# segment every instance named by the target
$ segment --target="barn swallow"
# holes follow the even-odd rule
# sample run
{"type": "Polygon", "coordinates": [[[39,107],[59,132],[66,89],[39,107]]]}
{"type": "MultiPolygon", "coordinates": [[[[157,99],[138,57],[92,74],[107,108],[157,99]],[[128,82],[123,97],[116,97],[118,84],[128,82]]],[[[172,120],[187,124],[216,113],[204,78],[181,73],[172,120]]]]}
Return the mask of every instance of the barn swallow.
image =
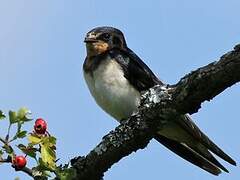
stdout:
{"type": "MultiPolygon", "coordinates": [[[[129,49],[123,34],[120,30],[112,27],[97,27],[87,33],[84,41],[86,45],[87,56],[83,65],[84,77],[89,89],[97,104],[106,112],[117,120],[118,122],[131,116],[137,110],[140,103],[140,99],[141,93],[156,85],[164,86],[164,83],[158,79],[150,69],[133,51],[129,49]]],[[[170,121],[155,134],[155,139],[169,149],[184,159],[201,168],[215,175],[221,174],[221,170],[228,172],[228,170],[221,164],[217,160],[212,154],[212,153],[218,156],[233,165],[237,163],[229,156],[225,153],[204,134],[191,119],[189,115],[182,115],[178,121],[170,121]]]]}

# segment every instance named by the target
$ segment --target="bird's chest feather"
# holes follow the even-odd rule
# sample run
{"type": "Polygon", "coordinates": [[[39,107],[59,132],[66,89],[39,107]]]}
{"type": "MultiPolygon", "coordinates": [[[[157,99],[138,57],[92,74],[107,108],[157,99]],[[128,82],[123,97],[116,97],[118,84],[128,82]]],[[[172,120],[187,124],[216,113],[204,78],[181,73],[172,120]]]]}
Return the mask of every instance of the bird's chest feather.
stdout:
{"type": "Polygon", "coordinates": [[[99,106],[105,111],[115,118],[119,121],[130,116],[137,108],[140,102],[140,95],[138,91],[132,86],[124,76],[124,72],[122,70],[120,65],[114,60],[107,56],[107,59],[99,64],[99,66],[95,69],[93,73],[84,73],[84,76],[91,93],[99,106]]]}

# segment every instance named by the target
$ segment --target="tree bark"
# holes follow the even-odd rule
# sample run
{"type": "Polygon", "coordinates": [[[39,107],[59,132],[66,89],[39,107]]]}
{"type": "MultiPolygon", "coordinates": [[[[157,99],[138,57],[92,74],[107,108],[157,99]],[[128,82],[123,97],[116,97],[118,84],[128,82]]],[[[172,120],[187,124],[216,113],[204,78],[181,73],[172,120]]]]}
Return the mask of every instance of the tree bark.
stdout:
{"type": "Polygon", "coordinates": [[[72,168],[76,170],[77,176],[73,179],[84,180],[98,180],[102,179],[104,174],[113,164],[118,162],[122,158],[140,149],[145,148],[156,132],[163,124],[169,121],[175,120],[181,115],[188,113],[192,114],[197,112],[205,100],[209,101],[227,88],[240,81],[240,45],[236,45],[233,51],[227,53],[221,57],[219,61],[213,62],[190,73],[185,76],[175,85],[155,86],[142,94],[141,105],[138,112],[132,115],[129,119],[125,120],[114,130],[102,138],[102,140],[89,154],[84,157],[78,157],[71,160],[72,168]]]}

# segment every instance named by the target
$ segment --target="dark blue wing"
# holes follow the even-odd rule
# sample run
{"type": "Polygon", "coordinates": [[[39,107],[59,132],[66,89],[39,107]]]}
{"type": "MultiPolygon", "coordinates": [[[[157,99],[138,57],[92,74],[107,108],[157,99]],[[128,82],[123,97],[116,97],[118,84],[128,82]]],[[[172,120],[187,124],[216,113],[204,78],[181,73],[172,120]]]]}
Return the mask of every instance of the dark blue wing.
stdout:
{"type": "Polygon", "coordinates": [[[124,71],[124,75],[134,87],[140,91],[140,92],[148,89],[158,84],[162,85],[163,84],[154,74],[150,69],[134,52],[129,49],[125,50],[115,49],[110,50],[110,54],[121,66],[124,71]]]}

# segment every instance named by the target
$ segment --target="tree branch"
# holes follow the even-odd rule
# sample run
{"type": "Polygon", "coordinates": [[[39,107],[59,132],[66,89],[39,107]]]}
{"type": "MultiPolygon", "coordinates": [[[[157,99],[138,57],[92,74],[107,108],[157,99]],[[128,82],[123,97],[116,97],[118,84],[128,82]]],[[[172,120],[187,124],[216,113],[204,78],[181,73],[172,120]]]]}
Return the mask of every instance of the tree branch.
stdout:
{"type": "Polygon", "coordinates": [[[192,72],[181,79],[175,86],[175,91],[172,95],[176,105],[176,109],[180,112],[185,113],[189,113],[191,114],[197,112],[200,107],[201,103],[207,100],[209,101],[217,95],[224,91],[227,88],[240,81],[240,44],[235,47],[233,51],[227,53],[221,57],[219,61],[211,63],[208,65],[198,69],[192,72]]]}
{"type": "MultiPolygon", "coordinates": [[[[32,169],[31,169],[27,167],[26,167],[19,169],[15,168],[17,167],[12,166],[15,170],[16,171],[21,171],[32,177],[33,177],[32,169]]],[[[12,159],[9,155],[6,159],[0,159],[0,163],[12,163],[12,159]]]]}
{"type": "Polygon", "coordinates": [[[240,81],[240,44],[234,48],[234,50],[222,56],[218,62],[214,62],[204,67],[198,69],[183,77],[177,84],[170,86],[156,86],[150,89],[142,95],[141,105],[138,112],[120,124],[115,130],[104,136],[101,142],[85,157],[79,157],[71,160],[72,168],[76,170],[78,176],[72,179],[85,180],[98,180],[102,178],[104,173],[115,163],[119,161],[122,158],[139,149],[145,148],[154,135],[157,129],[167,122],[175,119],[183,114],[197,112],[201,105],[206,100],[210,100],[230,86],[240,81]]]}

